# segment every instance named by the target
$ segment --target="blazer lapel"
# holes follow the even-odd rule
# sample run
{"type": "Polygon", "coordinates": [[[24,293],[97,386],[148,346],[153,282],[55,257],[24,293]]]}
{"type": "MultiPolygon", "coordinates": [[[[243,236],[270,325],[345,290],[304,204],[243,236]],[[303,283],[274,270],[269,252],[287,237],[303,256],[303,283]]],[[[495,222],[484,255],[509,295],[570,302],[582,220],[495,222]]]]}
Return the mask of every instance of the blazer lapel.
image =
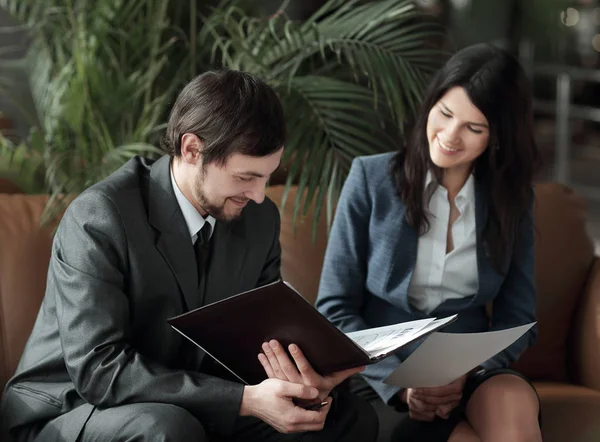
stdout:
{"type": "Polygon", "coordinates": [[[217,222],[211,243],[211,256],[207,273],[207,278],[202,305],[206,305],[235,295],[244,290],[244,276],[243,272],[247,251],[247,242],[243,233],[243,218],[230,223],[217,222]]]}
{"type": "Polygon", "coordinates": [[[491,265],[491,258],[489,254],[489,250],[484,243],[483,232],[487,222],[488,214],[487,199],[481,186],[476,181],[475,186],[475,207],[476,221],[477,243],[477,253],[478,275],[479,287],[475,298],[481,296],[492,298],[502,281],[502,277],[491,265]]]}
{"type": "Polygon", "coordinates": [[[482,234],[486,224],[488,215],[487,200],[481,185],[480,185],[476,179],[475,184],[475,206],[476,224],[476,228],[478,244],[478,253],[480,249],[484,253],[482,241],[480,241],[482,238],[482,234]]]}
{"type": "Polygon", "coordinates": [[[185,309],[188,310],[198,303],[198,282],[196,261],[191,240],[187,226],[176,199],[172,186],[170,174],[170,159],[167,155],[155,162],[150,172],[149,193],[149,223],[159,231],[156,246],[176,277],[180,289],[184,296],[185,309]]]}
{"type": "Polygon", "coordinates": [[[399,268],[405,268],[409,270],[406,278],[404,278],[400,292],[406,295],[401,298],[402,307],[407,311],[417,312],[409,303],[408,291],[414,272],[415,265],[417,260],[418,244],[418,240],[419,238],[414,228],[410,226],[406,218],[403,213],[401,227],[399,237],[402,241],[402,244],[396,248],[397,252],[400,248],[402,253],[397,253],[394,265],[402,266],[399,268]]]}
{"type": "Polygon", "coordinates": [[[387,221],[390,223],[391,229],[389,230],[391,238],[396,241],[390,271],[385,290],[389,293],[394,293],[393,297],[396,304],[406,311],[413,311],[408,299],[408,290],[414,270],[417,257],[418,243],[418,236],[414,228],[409,225],[405,215],[405,208],[398,197],[395,196],[392,200],[392,205],[388,213],[387,221]]]}

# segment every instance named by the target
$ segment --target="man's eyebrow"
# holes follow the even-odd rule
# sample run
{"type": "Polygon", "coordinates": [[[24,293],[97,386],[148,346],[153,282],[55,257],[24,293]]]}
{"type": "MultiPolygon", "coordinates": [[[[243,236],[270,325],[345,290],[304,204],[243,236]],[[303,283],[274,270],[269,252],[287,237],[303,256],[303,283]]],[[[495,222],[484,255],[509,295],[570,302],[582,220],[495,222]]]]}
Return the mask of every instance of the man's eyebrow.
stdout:
{"type": "MultiPolygon", "coordinates": [[[[473,122],[468,122],[467,124],[475,126],[481,126],[479,127],[489,128],[487,124],[483,123],[473,122]]],[[[446,111],[451,114],[453,115],[453,113],[441,100],[440,102],[441,106],[443,106],[445,110],[446,111]]]]}
{"type": "Polygon", "coordinates": [[[257,172],[249,171],[240,171],[242,172],[237,172],[236,175],[242,175],[255,177],[259,178],[263,178],[264,176],[264,175],[257,172]]]}

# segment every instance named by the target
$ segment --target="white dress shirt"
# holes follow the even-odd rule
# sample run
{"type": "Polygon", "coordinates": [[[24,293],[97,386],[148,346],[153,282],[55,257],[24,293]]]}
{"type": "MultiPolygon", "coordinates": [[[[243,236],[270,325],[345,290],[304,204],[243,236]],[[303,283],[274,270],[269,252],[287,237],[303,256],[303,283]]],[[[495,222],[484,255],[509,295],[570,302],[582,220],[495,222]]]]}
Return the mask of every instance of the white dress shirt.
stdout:
{"type": "MultiPolygon", "coordinates": [[[[457,299],[475,295],[478,289],[478,277],[476,245],[475,198],[474,179],[471,174],[463,187],[455,198],[455,204],[460,214],[453,224],[451,229],[454,248],[450,253],[446,254],[450,207],[447,190],[443,186],[438,185],[428,204],[430,227],[427,233],[419,237],[418,243],[417,260],[408,291],[409,303],[416,309],[428,314],[445,301],[449,299],[457,299]]],[[[426,177],[425,196],[430,186],[436,186],[430,171],[426,177]]]]}
{"type": "Polygon", "coordinates": [[[211,226],[210,238],[212,235],[216,221],[210,214],[205,218],[200,215],[200,214],[187,198],[182,193],[177,184],[173,175],[172,170],[170,170],[171,181],[177,201],[182,212],[190,233],[192,243],[194,244],[197,238],[197,234],[204,225],[205,222],[209,222],[211,226]]]}

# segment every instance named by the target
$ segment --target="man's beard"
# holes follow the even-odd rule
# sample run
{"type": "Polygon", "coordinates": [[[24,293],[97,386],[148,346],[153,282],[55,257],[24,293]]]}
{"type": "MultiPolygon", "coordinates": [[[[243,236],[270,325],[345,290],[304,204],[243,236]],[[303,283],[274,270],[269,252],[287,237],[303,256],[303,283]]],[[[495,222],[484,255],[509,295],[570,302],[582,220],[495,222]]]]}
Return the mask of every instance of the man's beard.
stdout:
{"type": "Polygon", "coordinates": [[[227,198],[223,200],[221,204],[216,204],[209,199],[203,189],[204,171],[203,171],[197,175],[195,182],[195,194],[194,196],[197,200],[200,207],[215,219],[222,222],[232,222],[241,216],[242,209],[234,214],[227,214],[225,211],[225,205],[227,201],[227,198]]]}

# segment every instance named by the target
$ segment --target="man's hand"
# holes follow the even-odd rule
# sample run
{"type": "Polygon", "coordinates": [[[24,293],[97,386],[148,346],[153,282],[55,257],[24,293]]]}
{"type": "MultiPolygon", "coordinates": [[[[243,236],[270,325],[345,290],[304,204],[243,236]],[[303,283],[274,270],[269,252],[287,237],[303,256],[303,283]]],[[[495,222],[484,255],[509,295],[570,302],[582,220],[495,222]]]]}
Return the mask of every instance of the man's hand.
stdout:
{"type": "Polygon", "coordinates": [[[326,398],[328,404],[315,411],[309,411],[292,403],[294,398],[312,401],[317,398],[319,393],[317,389],[303,385],[274,379],[268,379],[257,385],[244,387],[240,409],[240,416],[255,416],[282,433],[290,433],[322,430],[328,413],[331,407],[332,397],[326,398]]]}
{"type": "Polygon", "coordinates": [[[260,353],[258,357],[268,377],[316,388],[319,390],[318,400],[322,401],[328,396],[333,389],[351,375],[364,371],[365,367],[359,367],[336,372],[326,376],[322,376],[314,370],[298,346],[294,344],[290,344],[288,348],[294,362],[289,357],[280,343],[274,339],[267,343],[263,343],[262,348],[264,353],[260,353]]]}
{"type": "Polygon", "coordinates": [[[401,392],[401,398],[408,404],[410,417],[416,420],[428,421],[432,421],[436,415],[444,419],[448,418],[452,410],[459,404],[462,397],[462,392],[467,376],[464,375],[449,384],[439,387],[410,389],[406,389],[401,392]]]}

